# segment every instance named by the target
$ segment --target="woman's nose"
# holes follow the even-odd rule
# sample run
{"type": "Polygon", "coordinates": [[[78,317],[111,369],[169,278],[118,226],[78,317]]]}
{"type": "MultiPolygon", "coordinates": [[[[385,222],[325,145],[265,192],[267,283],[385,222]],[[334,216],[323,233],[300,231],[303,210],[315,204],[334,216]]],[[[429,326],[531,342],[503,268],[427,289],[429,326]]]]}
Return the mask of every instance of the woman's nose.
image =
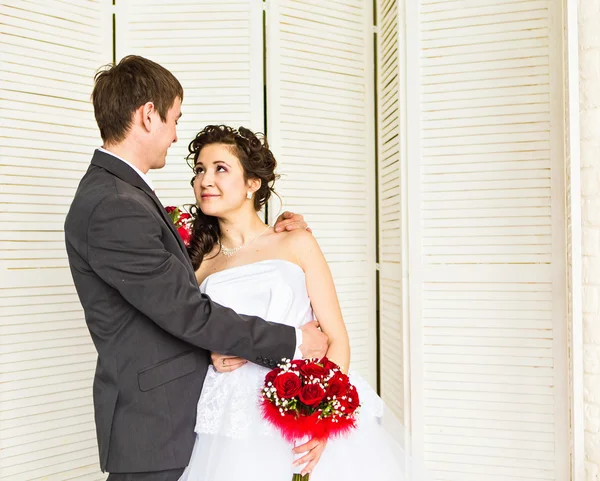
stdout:
{"type": "Polygon", "coordinates": [[[214,182],[214,177],[211,173],[205,172],[202,176],[201,182],[201,186],[204,188],[213,186],[214,182]]]}

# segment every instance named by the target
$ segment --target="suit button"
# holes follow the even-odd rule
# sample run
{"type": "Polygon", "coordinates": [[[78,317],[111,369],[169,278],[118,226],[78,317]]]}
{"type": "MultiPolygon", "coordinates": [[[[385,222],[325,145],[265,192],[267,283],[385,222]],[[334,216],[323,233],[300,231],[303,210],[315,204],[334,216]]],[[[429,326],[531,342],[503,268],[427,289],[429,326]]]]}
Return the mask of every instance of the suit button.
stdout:
{"type": "Polygon", "coordinates": [[[259,356],[259,357],[256,358],[256,361],[261,362],[263,361],[263,358],[259,356]]]}
{"type": "Polygon", "coordinates": [[[269,363],[270,366],[273,367],[277,364],[275,362],[274,360],[270,360],[269,363]]]}

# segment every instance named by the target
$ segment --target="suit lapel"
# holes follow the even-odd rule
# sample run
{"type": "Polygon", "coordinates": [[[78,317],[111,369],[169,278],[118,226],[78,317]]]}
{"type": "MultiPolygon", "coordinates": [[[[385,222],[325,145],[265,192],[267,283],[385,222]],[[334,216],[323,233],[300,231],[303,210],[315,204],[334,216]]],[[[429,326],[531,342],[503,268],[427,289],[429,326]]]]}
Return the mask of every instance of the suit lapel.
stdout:
{"type": "Polygon", "coordinates": [[[133,169],[113,155],[108,154],[97,149],[93,156],[91,163],[108,171],[131,185],[140,189],[146,193],[152,200],[158,209],[163,219],[176,238],[181,249],[187,255],[187,250],[171,219],[160,201],[145,181],[133,169]]]}

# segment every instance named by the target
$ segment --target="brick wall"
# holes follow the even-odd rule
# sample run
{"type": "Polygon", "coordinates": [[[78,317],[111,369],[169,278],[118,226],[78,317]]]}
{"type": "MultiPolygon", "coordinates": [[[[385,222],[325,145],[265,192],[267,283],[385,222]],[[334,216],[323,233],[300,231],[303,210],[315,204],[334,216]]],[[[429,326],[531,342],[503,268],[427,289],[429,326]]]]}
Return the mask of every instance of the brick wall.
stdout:
{"type": "Polygon", "coordinates": [[[600,481],[600,0],[579,0],[579,30],[581,121],[581,173],[583,233],[583,255],[584,377],[586,481],[600,481]]]}

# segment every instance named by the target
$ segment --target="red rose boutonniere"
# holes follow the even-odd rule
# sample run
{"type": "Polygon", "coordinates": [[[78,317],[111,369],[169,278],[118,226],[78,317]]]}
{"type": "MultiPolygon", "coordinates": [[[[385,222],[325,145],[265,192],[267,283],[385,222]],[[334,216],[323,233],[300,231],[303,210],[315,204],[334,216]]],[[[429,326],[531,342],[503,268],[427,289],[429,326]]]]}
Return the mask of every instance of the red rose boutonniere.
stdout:
{"type": "Polygon", "coordinates": [[[164,208],[173,222],[178,232],[186,247],[188,247],[191,241],[192,237],[192,216],[188,213],[181,210],[180,208],[172,206],[168,206],[164,208]]]}

